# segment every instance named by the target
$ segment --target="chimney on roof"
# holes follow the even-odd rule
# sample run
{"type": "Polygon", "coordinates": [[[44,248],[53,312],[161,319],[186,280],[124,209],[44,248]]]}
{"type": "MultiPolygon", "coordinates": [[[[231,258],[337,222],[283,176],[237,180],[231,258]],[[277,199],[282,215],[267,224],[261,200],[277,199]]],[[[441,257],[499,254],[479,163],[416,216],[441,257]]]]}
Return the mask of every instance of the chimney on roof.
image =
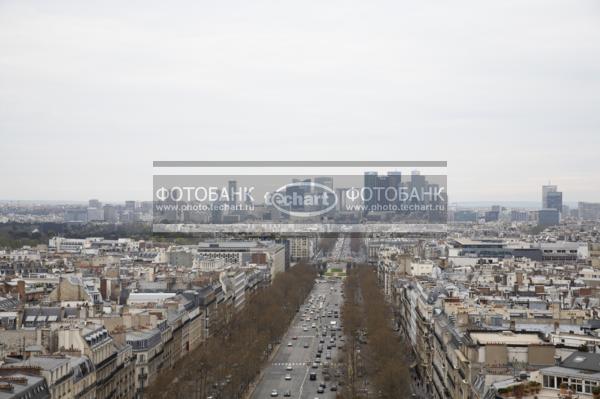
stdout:
{"type": "Polygon", "coordinates": [[[555,366],[560,366],[560,364],[562,359],[560,355],[556,355],[554,356],[555,366]]]}
{"type": "Polygon", "coordinates": [[[529,375],[527,372],[523,371],[519,373],[519,379],[522,381],[526,381],[528,379],[529,375]]]}
{"type": "Polygon", "coordinates": [[[26,293],[25,282],[24,280],[21,280],[17,281],[17,291],[19,298],[20,301],[24,303],[26,300],[26,293]]]}
{"type": "Polygon", "coordinates": [[[516,284],[520,286],[522,285],[524,281],[524,277],[523,272],[519,271],[516,274],[516,284]]]}

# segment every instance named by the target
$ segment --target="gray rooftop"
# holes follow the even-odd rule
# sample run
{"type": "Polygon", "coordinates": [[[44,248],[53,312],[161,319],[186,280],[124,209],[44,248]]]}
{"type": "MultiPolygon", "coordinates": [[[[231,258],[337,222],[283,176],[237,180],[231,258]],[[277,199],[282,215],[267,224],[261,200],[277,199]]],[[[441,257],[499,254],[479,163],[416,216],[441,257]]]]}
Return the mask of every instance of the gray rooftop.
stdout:
{"type": "Polygon", "coordinates": [[[0,399],[9,399],[21,396],[24,392],[31,392],[31,399],[41,399],[50,398],[49,390],[43,377],[39,376],[28,375],[20,373],[16,373],[9,376],[11,378],[21,378],[27,381],[26,384],[16,383],[10,383],[13,387],[12,392],[0,390],[0,399]]]}
{"type": "Polygon", "coordinates": [[[53,370],[61,366],[66,364],[70,361],[68,357],[50,356],[33,356],[28,359],[20,362],[11,364],[11,366],[30,366],[39,367],[45,370],[53,370]]]}
{"type": "Polygon", "coordinates": [[[562,367],[595,372],[600,372],[600,354],[595,353],[581,352],[574,352],[564,360],[561,364],[562,367]]]}

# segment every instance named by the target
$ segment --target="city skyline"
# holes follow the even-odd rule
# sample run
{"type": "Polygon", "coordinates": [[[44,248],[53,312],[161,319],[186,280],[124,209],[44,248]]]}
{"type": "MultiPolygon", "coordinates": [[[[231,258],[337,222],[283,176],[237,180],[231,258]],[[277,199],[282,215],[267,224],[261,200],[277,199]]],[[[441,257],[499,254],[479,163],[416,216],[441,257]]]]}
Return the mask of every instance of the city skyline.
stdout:
{"type": "MultiPolygon", "coordinates": [[[[84,198],[83,196],[73,199],[59,199],[37,198],[32,199],[28,198],[0,198],[0,203],[46,204],[67,205],[71,204],[76,205],[86,204],[91,199],[99,198],[105,204],[121,204],[127,201],[146,202],[152,202],[152,193],[150,192],[146,197],[142,198],[125,197],[117,198],[104,198],[98,195],[84,198]]],[[[520,198],[497,200],[491,198],[454,200],[451,193],[449,197],[449,206],[484,207],[492,205],[498,205],[507,207],[538,208],[543,208],[540,205],[540,199],[530,198],[520,198]]],[[[596,203],[600,202],[600,196],[599,199],[585,200],[581,200],[574,198],[563,200],[563,204],[567,206],[576,206],[581,202],[587,202],[596,203]]]]}

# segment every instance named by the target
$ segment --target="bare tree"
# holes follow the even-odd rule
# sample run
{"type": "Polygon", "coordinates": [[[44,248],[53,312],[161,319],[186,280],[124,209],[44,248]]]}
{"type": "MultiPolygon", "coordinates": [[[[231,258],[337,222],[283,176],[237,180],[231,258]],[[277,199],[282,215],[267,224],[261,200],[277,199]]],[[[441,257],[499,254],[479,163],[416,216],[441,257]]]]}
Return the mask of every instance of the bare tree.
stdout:
{"type": "Polygon", "coordinates": [[[257,376],[269,356],[269,352],[281,338],[292,320],[297,308],[306,298],[313,286],[316,275],[314,266],[306,264],[298,264],[287,272],[277,275],[271,285],[250,298],[241,312],[234,312],[232,307],[221,307],[215,321],[215,334],[210,337],[199,347],[177,362],[172,369],[162,371],[155,381],[146,391],[146,396],[150,398],[204,398],[214,393],[227,398],[240,398],[248,386],[257,376]]]}
{"type": "Polygon", "coordinates": [[[361,398],[361,392],[358,388],[362,380],[357,377],[364,377],[374,387],[379,398],[402,398],[410,396],[410,378],[407,365],[408,361],[406,356],[409,352],[400,337],[395,334],[392,328],[392,310],[390,305],[386,302],[382,292],[377,285],[377,278],[373,268],[363,265],[350,271],[345,283],[346,297],[342,314],[348,347],[346,357],[348,364],[345,388],[342,393],[343,397],[348,399],[361,398]]]}

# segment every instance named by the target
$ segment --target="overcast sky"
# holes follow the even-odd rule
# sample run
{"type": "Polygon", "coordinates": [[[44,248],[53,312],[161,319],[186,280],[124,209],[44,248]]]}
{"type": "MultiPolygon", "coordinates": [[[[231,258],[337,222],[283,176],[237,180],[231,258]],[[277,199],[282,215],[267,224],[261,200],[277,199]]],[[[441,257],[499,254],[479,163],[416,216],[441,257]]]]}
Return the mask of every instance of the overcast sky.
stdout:
{"type": "Polygon", "coordinates": [[[101,200],[151,199],[153,160],[447,160],[450,200],[540,200],[542,185],[550,180],[562,189],[565,201],[600,201],[600,1],[594,0],[353,1],[349,0],[257,1],[44,1],[0,1],[0,199],[101,200]]]}

